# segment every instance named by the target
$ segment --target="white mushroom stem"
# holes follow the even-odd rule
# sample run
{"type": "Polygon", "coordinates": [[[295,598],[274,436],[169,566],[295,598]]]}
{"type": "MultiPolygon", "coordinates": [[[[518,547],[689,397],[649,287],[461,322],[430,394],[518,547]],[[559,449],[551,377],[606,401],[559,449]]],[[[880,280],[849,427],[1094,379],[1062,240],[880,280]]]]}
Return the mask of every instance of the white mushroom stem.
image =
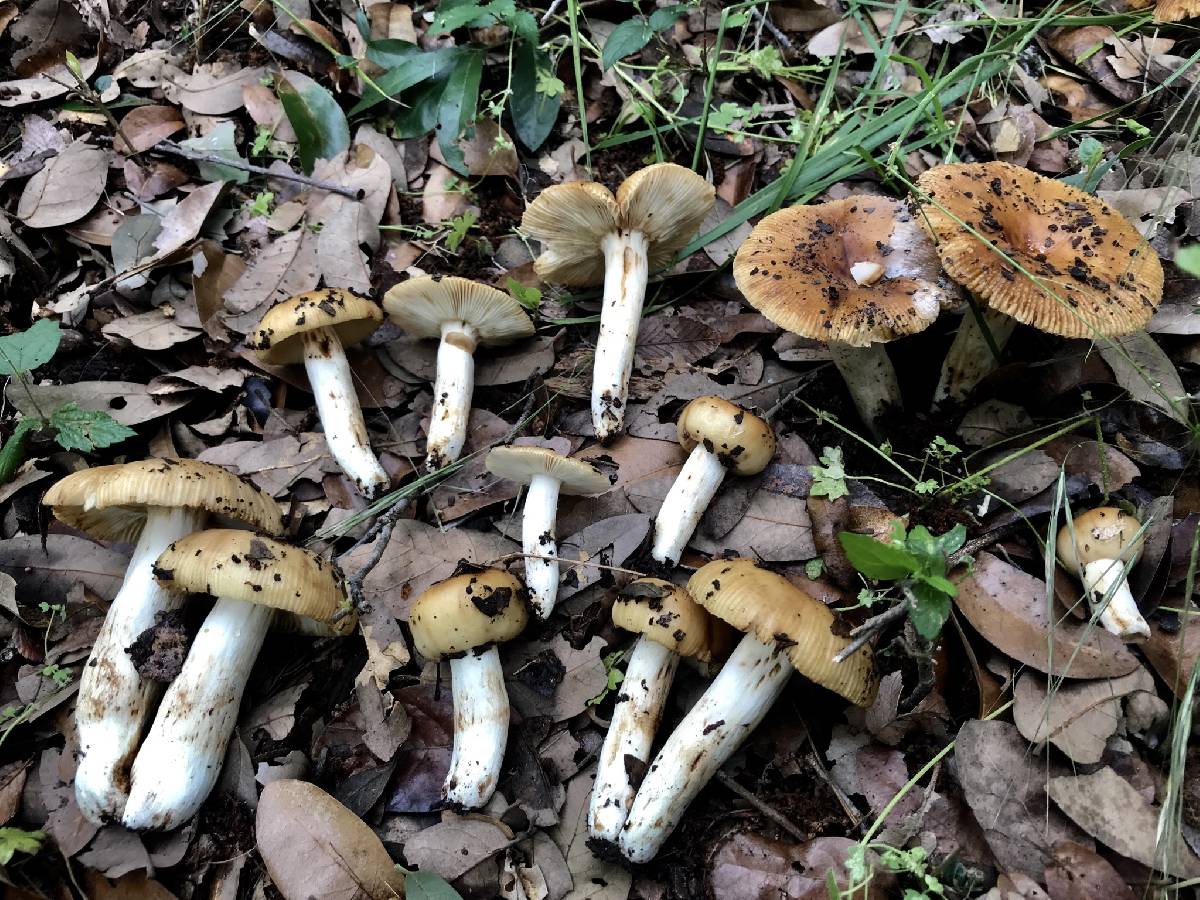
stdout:
{"type": "Polygon", "coordinates": [[[91,821],[98,824],[120,818],[127,798],[130,766],[162,685],[140,677],[127,650],[142,632],[155,625],[156,613],[177,608],[184,599],[162,588],[153,577],[153,563],[169,544],[203,527],[205,513],[193,510],[150,507],[119,592],[113,601],[82,673],[76,704],[76,726],[81,754],[75,778],[76,799],[82,812],[91,821]]]}
{"type": "Polygon", "coordinates": [[[330,453],[342,470],[368,499],[373,499],[389,487],[390,479],[371,449],[369,437],[343,346],[336,331],[328,326],[303,333],[304,363],[330,453]]]}
{"type": "Polygon", "coordinates": [[[588,816],[589,833],[593,838],[616,843],[650,756],[650,751],[680,658],[679,654],[642,635],[635,644],[627,666],[599,760],[588,816]]]}
{"type": "Polygon", "coordinates": [[[436,470],[458,459],[465,444],[474,384],[474,365],[473,354],[478,341],[477,330],[466,322],[454,321],[442,324],[438,353],[433,404],[428,432],[426,467],[430,470],[436,470]]]}
{"type": "Polygon", "coordinates": [[[664,500],[655,522],[655,536],[651,555],[656,561],[673,566],[677,564],[687,543],[693,534],[701,518],[723,482],[726,472],[717,455],[707,450],[702,444],[698,444],[692,451],[664,500]]]}
{"type": "Polygon", "coordinates": [[[866,347],[855,347],[839,342],[830,342],[828,346],[832,359],[848,388],[853,402],[861,419],[875,435],[879,436],[878,418],[888,406],[900,407],[902,401],[897,374],[883,343],[873,343],[866,347]]]}
{"type": "Polygon", "coordinates": [[[655,758],[637,792],[619,840],[620,849],[628,860],[639,863],[652,859],[680,821],[687,807],[766,715],[783,690],[794,669],[784,653],[776,646],[769,646],[747,634],[709,687],[672,733],[655,758]]]}
{"type": "Polygon", "coordinates": [[[602,241],[605,263],[604,292],[594,362],[592,394],[592,420],[597,439],[606,440],[622,431],[630,377],[648,278],[648,240],[642,232],[611,232],[602,241]]]}
{"type": "MultiPolygon", "coordinates": [[[[998,367],[998,360],[987,340],[974,313],[969,310],[965,314],[955,338],[944,360],[940,379],[934,394],[934,405],[948,401],[961,402],[965,400],[982,379],[998,367]]],[[[1015,319],[984,307],[982,315],[998,351],[1003,349],[1017,324],[1015,319]]]]}
{"type": "Polygon", "coordinates": [[[472,651],[450,660],[455,726],[450,767],[444,785],[445,798],[448,803],[468,809],[481,808],[490,799],[498,784],[509,728],[510,708],[497,649],[493,646],[483,651],[472,651]]]}
{"type": "Polygon", "coordinates": [[[530,602],[536,616],[543,620],[549,617],[556,603],[560,572],[555,535],[555,522],[561,482],[552,476],[537,473],[530,481],[524,505],[522,539],[525,556],[525,581],[530,594],[530,602]]]}
{"type": "Polygon", "coordinates": [[[1120,560],[1100,559],[1085,564],[1083,571],[1083,585],[1094,606],[1099,606],[1107,594],[1112,591],[1110,599],[1100,612],[1098,620],[1102,627],[1124,640],[1137,640],[1150,637],[1150,627],[1140,612],[1131,592],[1126,576],[1125,566],[1120,560]]]}

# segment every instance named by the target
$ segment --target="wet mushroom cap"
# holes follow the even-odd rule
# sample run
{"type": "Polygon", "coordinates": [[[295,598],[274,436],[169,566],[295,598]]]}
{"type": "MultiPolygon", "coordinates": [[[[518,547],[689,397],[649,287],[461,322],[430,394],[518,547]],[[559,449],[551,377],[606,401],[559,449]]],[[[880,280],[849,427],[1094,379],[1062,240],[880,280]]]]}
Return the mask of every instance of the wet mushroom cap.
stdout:
{"type": "Polygon", "coordinates": [[[610,478],[598,468],[583,460],[566,457],[548,448],[533,446],[508,445],[491,449],[486,458],[486,467],[493,474],[526,485],[537,475],[546,475],[560,481],[560,493],[579,496],[595,496],[606,492],[613,486],[610,478]]]}
{"type": "Polygon", "coordinates": [[[1072,540],[1071,530],[1065,525],[1060,528],[1057,538],[1056,547],[1058,559],[1064,567],[1073,573],[1089,563],[1098,560],[1137,560],[1141,555],[1144,544],[1144,534],[1138,535],[1141,525],[1138,519],[1115,507],[1100,507],[1075,516],[1073,521],[1075,540],[1072,540]],[[1136,534],[1138,539],[1131,546],[1136,534]]]}
{"type": "Polygon", "coordinates": [[[734,262],[734,280],[747,301],[771,321],[790,332],[824,342],[834,341],[860,347],[919,332],[928,327],[953,300],[938,283],[941,267],[931,242],[916,217],[902,201],[871,195],[861,195],[825,203],[785,208],[762,219],[739,249],[734,262]]]}
{"type": "Polygon", "coordinates": [[[865,646],[840,664],[833,663],[832,658],[849,644],[849,639],[834,633],[835,617],[829,609],[783,577],[760,567],[750,559],[713,560],[696,571],[688,583],[689,593],[713,615],[766,644],[778,644],[798,672],[810,680],[831,690],[859,706],[867,706],[874,700],[878,685],[871,651],[865,646]]]}
{"type": "Polygon", "coordinates": [[[721,621],[712,616],[692,598],[685,588],[664,580],[650,577],[634,580],[616,596],[611,613],[613,624],[627,631],[641,635],[678,654],[707,663],[731,650],[730,629],[721,621]]]}
{"type": "Polygon", "coordinates": [[[145,523],[147,507],[184,508],[206,511],[220,522],[244,524],[261,531],[278,534],[283,529],[278,503],[251,483],[216,465],[188,459],[149,459],[130,463],[94,467],[70,474],[52,486],[43,497],[43,504],[52,507],[55,517],[66,524],[101,539],[132,542],[137,540],[145,523]]]}
{"type": "Polygon", "coordinates": [[[1099,199],[1065,183],[1005,162],[938,165],[919,176],[918,185],[930,198],[921,206],[947,273],[993,309],[1040,330],[1065,337],[1093,337],[1093,332],[1114,337],[1139,331],[1147,324],[1162,298],[1164,272],[1157,254],[1129,221],[1099,199]]]}
{"type": "Polygon", "coordinates": [[[415,602],[411,610],[410,623],[415,648],[426,659],[442,659],[510,640],[525,628],[529,617],[525,588],[515,576],[503,570],[491,568],[481,568],[455,576],[431,586],[415,602]]]}
{"type": "Polygon", "coordinates": [[[719,397],[703,396],[690,401],[681,412],[677,425],[679,443],[689,453],[698,445],[702,445],[710,452],[717,456],[723,465],[742,476],[757,474],[767,466],[775,453],[776,439],[771,426],[762,418],[738,405],[719,397]]]}
{"type": "Polygon", "coordinates": [[[498,345],[510,343],[534,335],[533,323],[518,301],[506,293],[484,284],[456,276],[420,276],[395,285],[384,295],[383,304],[388,315],[406,331],[418,338],[440,338],[442,325],[448,322],[462,321],[475,328],[481,343],[498,345]]]}
{"type": "Polygon", "coordinates": [[[346,348],[370,336],[383,322],[383,312],[374,300],[345,289],[322,289],[294,296],[273,306],[263,317],[257,329],[247,340],[247,344],[266,363],[274,365],[298,364],[304,360],[304,350],[301,335],[321,327],[332,327],[346,348]]]}

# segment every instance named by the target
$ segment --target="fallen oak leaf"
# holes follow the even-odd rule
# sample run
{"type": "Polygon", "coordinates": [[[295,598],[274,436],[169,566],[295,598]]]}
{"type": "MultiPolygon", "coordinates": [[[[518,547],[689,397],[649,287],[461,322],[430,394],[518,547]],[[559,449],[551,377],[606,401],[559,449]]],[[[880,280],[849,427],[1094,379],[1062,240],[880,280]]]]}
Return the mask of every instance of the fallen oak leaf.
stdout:
{"type": "Polygon", "coordinates": [[[29,227],[42,229],[69,224],[83,218],[96,204],[104,192],[107,179],[109,153],[79,138],[51,160],[27,182],[18,204],[17,217],[29,227]]]}

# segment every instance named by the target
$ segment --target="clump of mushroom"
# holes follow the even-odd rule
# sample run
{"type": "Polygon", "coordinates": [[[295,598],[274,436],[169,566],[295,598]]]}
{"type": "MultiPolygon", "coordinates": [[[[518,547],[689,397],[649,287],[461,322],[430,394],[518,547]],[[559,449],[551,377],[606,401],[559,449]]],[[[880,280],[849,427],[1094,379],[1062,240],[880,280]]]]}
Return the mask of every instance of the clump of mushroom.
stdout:
{"type": "Polygon", "coordinates": [[[571,182],[546,188],[525,210],[521,229],[542,243],[542,251],[534,263],[536,273],[545,280],[572,286],[591,286],[603,283],[604,292],[594,361],[591,403],[592,421],[596,436],[604,442],[621,432],[649,271],[665,267],[696,233],[715,203],[715,189],[696,173],[675,164],[661,162],[634,173],[621,184],[615,196],[602,185],[592,182],[571,182]]]}
{"type": "Polygon", "coordinates": [[[155,626],[157,614],[177,608],[182,600],[164,589],[153,579],[153,561],[173,542],[203,528],[207,520],[241,524],[273,533],[283,530],[278,506],[272,498],[218,466],[190,460],[154,459],[120,465],[101,466],[73,473],[52,486],[42,500],[63,523],[105,540],[136,542],[121,588],[113,600],[81,676],[76,703],[76,728],[80,749],[75,789],[78,805],[87,818],[96,824],[120,819],[127,804],[131,764],[162,686],[139,675],[127,650],[145,630],[155,626]]]}
{"type": "Polygon", "coordinates": [[[1115,507],[1099,507],[1074,517],[1073,521],[1061,527],[1057,537],[1056,548],[1058,561],[1066,570],[1080,579],[1090,602],[1098,612],[1098,621],[1106,630],[1125,640],[1141,640],[1150,636],[1150,628],[1138,607],[1129,587],[1126,572],[1139,560],[1144,544],[1143,528],[1138,519],[1115,507]]]}

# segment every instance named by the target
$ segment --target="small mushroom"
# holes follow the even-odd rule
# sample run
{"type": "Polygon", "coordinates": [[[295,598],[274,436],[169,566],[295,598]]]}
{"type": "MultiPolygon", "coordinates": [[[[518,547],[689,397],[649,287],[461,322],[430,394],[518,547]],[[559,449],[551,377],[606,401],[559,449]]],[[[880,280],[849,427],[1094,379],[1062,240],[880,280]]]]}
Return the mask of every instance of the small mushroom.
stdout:
{"type": "Polygon", "coordinates": [[[1098,620],[1102,627],[1123,640],[1141,640],[1150,636],[1150,628],[1140,611],[1129,588],[1126,573],[1139,559],[1144,546],[1144,537],[1139,520],[1115,507],[1099,507],[1074,517],[1073,521],[1060,528],[1056,544],[1058,561],[1066,570],[1080,578],[1090,602],[1099,612],[1098,620]]]}
{"type": "Polygon", "coordinates": [[[655,856],[692,801],[765,716],[782,691],[795,671],[860,706],[870,705],[878,688],[871,651],[864,646],[838,665],[831,661],[850,641],[835,634],[833,612],[779,575],[758,567],[751,559],[715,560],[696,571],[688,583],[688,593],[711,613],[745,634],[716,678],[664,743],[640,785],[619,838],[620,851],[632,862],[645,862],[655,856]]]}
{"type": "Polygon", "coordinates": [[[737,252],[734,264],[735,282],[750,304],[785,330],[827,344],[834,363],[843,378],[862,421],[878,436],[878,420],[885,408],[902,406],[898,378],[884,346],[887,341],[922,331],[930,325],[951,299],[938,283],[941,269],[930,239],[904,202],[879,196],[863,195],[819,204],[792,207],[773,213],[759,222],[737,252]]]}
{"type": "Polygon", "coordinates": [[[474,351],[479,344],[501,345],[534,335],[534,327],[528,315],[516,300],[500,290],[460,277],[420,276],[398,284],[385,293],[383,304],[389,317],[417,338],[439,338],[433,406],[428,431],[426,467],[430,470],[436,470],[458,459],[464,447],[474,385],[474,351]]]}
{"type": "MultiPolygon", "coordinates": [[[[918,177],[924,216],[947,274],[984,304],[983,317],[997,347],[1002,348],[1018,321],[1054,335],[1077,338],[1126,335],[1143,329],[1162,298],[1164,272],[1157,254],[1129,221],[1098,198],[1065,183],[1005,162],[938,165],[918,177]]],[[[933,402],[962,401],[998,363],[975,316],[968,313],[946,357],[933,402]]]]}
{"type": "Polygon", "coordinates": [[[683,551],[729,470],[742,477],[757,474],[767,466],[775,452],[776,440],[770,425],[764,419],[729,401],[716,396],[703,396],[695,399],[685,406],[677,421],[678,441],[690,455],[665,498],[656,519],[652,558],[669,569],[678,564],[683,551]]]}
{"type": "Polygon", "coordinates": [[[525,581],[530,594],[530,602],[536,617],[543,620],[549,617],[556,603],[559,580],[555,523],[559,495],[595,496],[611,489],[610,479],[596,467],[584,461],[565,457],[547,448],[514,445],[494,448],[488,454],[485,465],[492,473],[528,486],[522,518],[522,550],[525,555],[525,581]]]}
{"type": "Polygon", "coordinates": [[[383,316],[377,302],[344,289],[324,289],[297,295],[272,307],[264,316],[248,343],[264,363],[275,365],[304,364],[330,453],[344,472],[368,499],[373,499],[390,487],[390,479],[371,449],[368,434],[344,348],[360,342],[372,334],[382,322],[383,316]]]}
{"type": "Polygon", "coordinates": [[[604,290],[594,362],[591,407],[595,435],[604,442],[621,432],[649,271],[665,268],[696,233],[715,203],[715,189],[696,173],[673,163],[658,163],[634,173],[621,184],[615,196],[602,185],[592,182],[571,182],[546,188],[525,210],[521,229],[542,243],[542,252],[534,262],[535,272],[546,281],[573,286],[591,286],[603,283],[604,290]]]}
{"type": "Polygon", "coordinates": [[[450,659],[455,728],[450,767],[443,787],[446,802],[465,809],[482,808],[492,796],[499,780],[509,727],[510,707],[496,645],[519,635],[528,622],[526,592],[520,581],[508,572],[492,568],[477,568],[433,585],[418,598],[411,610],[410,625],[415,649],[428,660],[450,659]]]}
{"type": "MultiPolygon", "coordinates": [[[[179,675],[169,686],[131,768],[129,795],[121,822],[131,830],[168,830],[181,826],[198,811],[219,776],[246,684],[274,614],[279,611],[331,623],[347,602],[342,576],[335,565],[310,552],[252,532],[213,528],[174,541],[154,562],[154,575],[164,589],[183,595],[199,592],[217,599],[195,638],[179,675]]],[[[340,622],[343,632],[354,628],[354,616],[346,616],[340,622]]]]}
{"type": "Polygon", "coordinates": [[[129,768],[163,685],[140,677],[127,650],[145,630],[155,626],[157,614],[178,608],[181,601],[153,580],[153,562],[171,543],[204,527],[207,520],[245,525],[277,534],[283,529],[278,506],[272,498],[217,465],[182,459],[152,459],[120,465],[101,466],[74,472],[52,486],[41,500],[60,521],[100,539],[136,544],[120,589],[114,598],[82,672],[76,703],[76,727],[79,743],[79,762],[75,777],[76,800],[85,817],[97,824],[121,819],[128,796],[129,768]]]}

